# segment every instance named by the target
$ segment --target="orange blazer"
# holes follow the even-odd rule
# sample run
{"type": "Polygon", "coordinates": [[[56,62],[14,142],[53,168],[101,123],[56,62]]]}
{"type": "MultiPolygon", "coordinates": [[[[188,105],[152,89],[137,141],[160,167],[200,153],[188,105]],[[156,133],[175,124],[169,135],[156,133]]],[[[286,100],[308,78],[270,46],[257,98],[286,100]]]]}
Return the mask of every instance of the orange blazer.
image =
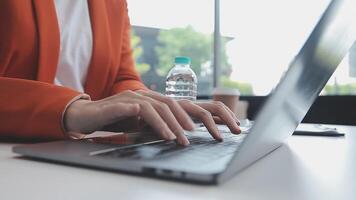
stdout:
{"type": "MultiPolygon", "coordinates": [[[[63,87],[53,85],[59,54],[60,40],[58,24],[53,0],[0,0],[0,138],[43,139],[61,139],[65,138],[62,122],[62,115],[67,105],[80,94],[73,90],[63,87]]],[[[126,0],[88,0],[89,10],[93,34],[93,50],[85,87],[85,93],[89,94],[94,101],[125,90],[146,89],[135,70],[130,43],[130,27],[126,0]]]]}

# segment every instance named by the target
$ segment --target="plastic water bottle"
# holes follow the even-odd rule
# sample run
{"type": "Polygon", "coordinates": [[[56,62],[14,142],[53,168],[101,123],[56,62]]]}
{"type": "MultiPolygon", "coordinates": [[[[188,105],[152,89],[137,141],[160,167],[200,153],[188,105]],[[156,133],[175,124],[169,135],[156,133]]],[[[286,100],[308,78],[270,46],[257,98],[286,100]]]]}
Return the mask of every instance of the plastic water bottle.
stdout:
{"type": "Polygon", "coordinates": [[[175,59],[175,63],[173,67],[169,72],[166,79],[166,96],[172,97],[173,98],[177,100],[187,99],[190,100],[195,101],[197,96],[197,77],[193,70],[190,67],[190,65],[191,61],[189,57],[176,57],[175,59]]]}

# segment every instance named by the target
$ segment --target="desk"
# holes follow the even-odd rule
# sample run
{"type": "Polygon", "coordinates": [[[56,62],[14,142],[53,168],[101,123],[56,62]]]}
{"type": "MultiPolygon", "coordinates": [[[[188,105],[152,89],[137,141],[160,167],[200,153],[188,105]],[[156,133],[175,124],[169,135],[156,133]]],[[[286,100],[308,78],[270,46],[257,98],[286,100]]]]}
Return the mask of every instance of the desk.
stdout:
{"type": "Polygon", "coordinates": [[[284,199],[308,200],[329,199],[347,200],[356,199],[356,127],[340,126],[346,133],[345,137],[337,138],[298,136],[293,136],[281,147],[274,152],[240,173],[231,180],[220,186],[203,186],[179,183],[96,170],[27,160],[17,156],[10,151],[13,144],[0,144],[0,199],[6,200],[15,199],[56,199],[60,200],[71,199],[123,199],[127,200],[132,199],[163,199],[168,200],[183,199],[187,200],[194,199],[208,200],[213,199],[271,199],[275,200],[284,199]]]}

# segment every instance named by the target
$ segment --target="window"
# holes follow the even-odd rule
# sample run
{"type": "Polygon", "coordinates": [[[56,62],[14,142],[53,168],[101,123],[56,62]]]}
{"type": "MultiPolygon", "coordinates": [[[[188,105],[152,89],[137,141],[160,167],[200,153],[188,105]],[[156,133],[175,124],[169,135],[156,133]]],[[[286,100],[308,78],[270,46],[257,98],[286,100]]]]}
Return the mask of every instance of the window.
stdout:
{"type": "Polygon", "coordinates": [[[322,93],[322,95],[356,95],[356,42],[350,50],[349,53],[343,60],[340,64],[335,72],[328,82],[322,93]]]}
{"type": "Polygon", "coordinates": [[[130,19],[133,26],[132,30],[132,44],[134,48],[134,54],[136,61],[137,69],[140,73],[143,80],[148,87],[159,92],[164,92],[166,75],[172,66],[175,56],[189,56],[192,60],[192,67],[198,77],[198,95],[207,95],[211,93],[212,87],[212,74],[211,61],[213,57],[212,51],[213,41],[213,35],[214,0],[173,0],[169,1],[163,0],[151,0],[149,1],[135,0],[128,1],[130,19]]]}
{"type": "MultiPolygon", "coordinates": [[[[241,100],[247,100],[249,104],[248,113],[248,118],[254,119],[259,109],[265,100],[265,96],[276,86],[281,76],[287,69],[289,64],[298,52],[330,2],[330,0],[301,0],[297,1],[291,0],[277,0],[271,1],[253,0],[247,1],[237,0],[233,1],[225,0],[220,0],[221,14],[221,34],[235,38],[226,45],[226,50],[229,62],[231,65],[231,74],[220,81],[221,85],[238,88],[242,94],[241,100]]],[[[338,124],[346,124],[355,125],[356,111],[356,96],[350,96],[356,94],[356,43],[346,56],[330,79],[322,92],[322,96],[317,99],[304,119],[304,122],[338,124]]]]}
{"type": "Polygon", "coordinates": [[[233,86],[237,87],[244,95],[267,95],[278,82],[283,73],[287,70],[289,64],[297,53],[318,21],[321,15],[330,1],[322,0],[311,1],[307,0],[293,1],[295,0],[283,0],[267,1],[255,0],[245,1],[239,0],[233,1],[225,0],[221,0],[221,33],[236,38],[227,44],[227,53],[232,69],[230,76],[220,80],[222,85],[233,86]]]}
{"type": "MultiPolygon", "coordinates": [[[[249,95],[263,96],[268,94],[278,82],[283,73],[287,70],[289,64],[300,49],[331,0],[317,0],[313,1],[305,0],[296,1],[292,0],[276,0],[272,1],[252,0],[248,1],[238,0],[220,0],[220,12],[222,48],[221,62],[219,66],[219,85],[226,87],[238,88],[243,95],[249,95]]],[[[160,0],[143,1],[137,0],[129,0],[129,12],[133,29],[132,41],[138,70],[147,86],[160,92],[164,92],[165,82],[165,76],[173,64],[174,57],[179,55],[190,56],[192,60],[192,67],[198,76],[198,95],[210,96],[213,86],[213,49],[214,9],[214,0],[174,0],[170,1],[160,0]]],[[[344,59],[322,92],[322,95],[351,95],[356,94],[356,45],[344,59]]]]}

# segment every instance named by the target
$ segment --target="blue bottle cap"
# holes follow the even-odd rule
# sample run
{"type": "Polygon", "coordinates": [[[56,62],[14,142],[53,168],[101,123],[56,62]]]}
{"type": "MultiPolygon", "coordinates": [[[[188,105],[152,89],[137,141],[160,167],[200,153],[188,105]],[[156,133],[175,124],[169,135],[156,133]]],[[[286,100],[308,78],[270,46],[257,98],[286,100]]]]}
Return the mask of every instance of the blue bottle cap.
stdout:
{"type": "Polygon", "coordinates": [[[188,66],[191,62],[191,59],[188,57],[178,56],[180,57],[175,57],[175,63],[178,64],[188,64],[188,66]]]}

